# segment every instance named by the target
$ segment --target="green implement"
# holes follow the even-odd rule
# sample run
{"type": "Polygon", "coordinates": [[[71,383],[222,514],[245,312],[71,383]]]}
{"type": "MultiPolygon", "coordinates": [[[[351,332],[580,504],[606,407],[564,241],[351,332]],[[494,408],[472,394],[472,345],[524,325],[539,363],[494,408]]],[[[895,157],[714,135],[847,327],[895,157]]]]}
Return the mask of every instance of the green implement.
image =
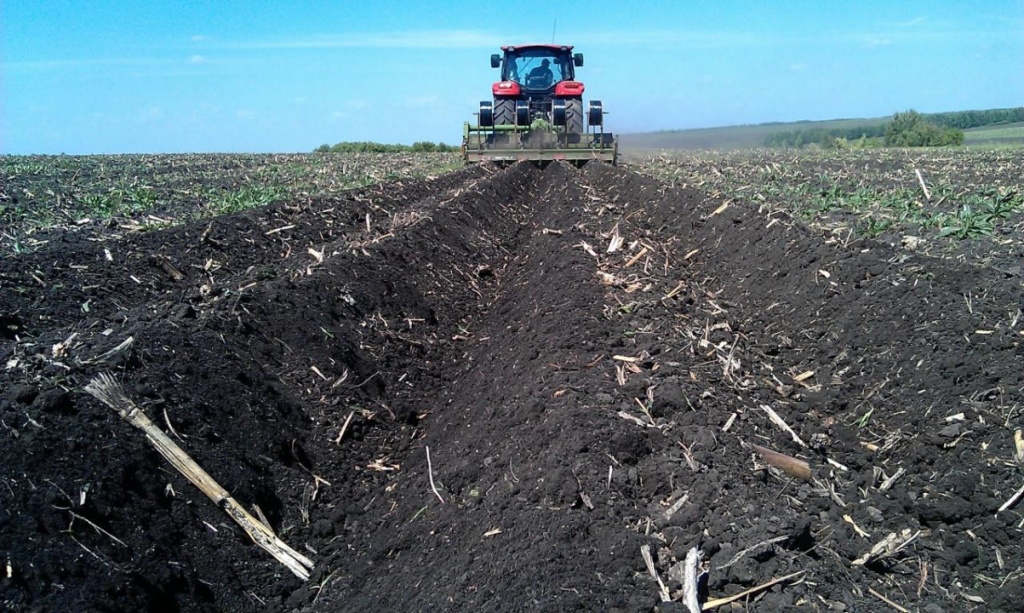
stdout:
{"type": "Polygon", "coordinates": [[[466,164],[489,162],[543,161],[562,160],[581,163],[591,160],[598,160],[613,164],[617,162],[617,141],[611,133],[576,133],[548,131],[543,129],[525,129],[511,125],[480,127],[465,123],[463,137],[463,157],[466,164]]]}

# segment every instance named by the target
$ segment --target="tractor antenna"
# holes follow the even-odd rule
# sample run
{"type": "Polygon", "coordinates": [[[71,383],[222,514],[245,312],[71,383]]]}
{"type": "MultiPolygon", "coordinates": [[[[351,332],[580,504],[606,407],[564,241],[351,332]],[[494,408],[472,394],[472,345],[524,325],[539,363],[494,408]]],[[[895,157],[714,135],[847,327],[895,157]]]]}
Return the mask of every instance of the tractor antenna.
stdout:
{"type": "Polygon", "coordinates": [[[551,43],[554,44],[555,42],[555,36],[557,25],[557,19],[555,19],[553,24],[552,37],[551,43]]]}

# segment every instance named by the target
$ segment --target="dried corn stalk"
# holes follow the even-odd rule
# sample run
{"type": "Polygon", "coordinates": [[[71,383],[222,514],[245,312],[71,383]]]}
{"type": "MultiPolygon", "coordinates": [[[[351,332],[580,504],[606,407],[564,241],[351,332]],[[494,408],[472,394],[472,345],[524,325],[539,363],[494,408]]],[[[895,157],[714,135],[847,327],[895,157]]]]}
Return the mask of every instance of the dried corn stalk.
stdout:
{"type": "Polygon", "coordinates": [[[126,396],[121,385],[107,373],[95,377],[84,390],[115,410],[122,418],[143,431],[149,441],[174,467],[241,526],[254,542],[291,570],[293,574],[304,580],[309,579],[309,570],[315,565],[310,559],[294,550],[281,540],[265,525],[250,514],[221,486],[164,433],[126,396]]]}

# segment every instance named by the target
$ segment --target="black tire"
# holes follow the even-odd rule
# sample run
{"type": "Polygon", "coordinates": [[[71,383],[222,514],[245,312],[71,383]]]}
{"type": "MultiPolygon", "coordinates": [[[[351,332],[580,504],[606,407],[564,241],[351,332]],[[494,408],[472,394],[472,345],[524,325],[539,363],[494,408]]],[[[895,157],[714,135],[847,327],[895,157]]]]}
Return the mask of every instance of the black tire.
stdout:
{"type": "Polygon", "coordinates": [[[588,123],[591,128],[598,127],[603,125],[603,106],[600,100],[591,100],[588,112],[588,123]]]}
{"type": "Polygon", "coordinates": [[[583,103],[581,99],[569,99],[565,101],[566,129],[568,133],[580,134],[584,132],[583,123],[583,103]]]}
{"type": "Polygon", "coordinates": [[[480,127],[493,127],[493,114],[492,103],[489,101],[481,101],[480,104],[478,117],[479,119],[478,123],[480,127]]]}
{"type": "Polygon", "coordinates": [[[529,101],[521,100],[515,102],[515,125],[524,127],[529,126],[531,122],[530,117],[529,101]]]}
{"type": "Polygon", "coordinates": [[[511,125],[515,124],[515,100],[505,99],[495,99],[493,106],[494,125],[511,125]]]}

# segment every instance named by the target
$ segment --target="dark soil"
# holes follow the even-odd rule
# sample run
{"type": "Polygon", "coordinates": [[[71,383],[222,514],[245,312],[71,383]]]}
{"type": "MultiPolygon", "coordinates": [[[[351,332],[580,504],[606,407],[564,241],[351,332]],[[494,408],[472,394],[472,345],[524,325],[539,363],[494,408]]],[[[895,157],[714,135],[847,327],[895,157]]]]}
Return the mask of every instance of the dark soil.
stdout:
{"type": "Polygon", "coordinates": [[[803,573],[739,601],[750,610],[888,610],[880,595],[914,611],[1017,610],[1024,598],[1021,506],[995,513],[1024,482],[1012,439],[1023,420],[1020,280],[993,269],[898,253],[883,243],[835,244],[780,213],[766,214],[610,166],[520,165],[499,170],[479,168],[330,197],[298,199],[211,221],[113,238],[78,232],[22,256],[0,260],[0,514],[0,601],[7,610],[190,611],[507,611],[682,611],[680,602],[664,603],[640,553],[649,544],[657,572],[675,599],[681,584],[678,563],[694,545],[705,554],[705,597],[724,597],[790,573],[803,573]],[[131,397],[242,504],[258,507],[281,538],[317,561],[309,582],[301,581],[259,548],[112,411],[81,390],[99,372],[113,372],[131,397]],[[797,480],[764,463],[751,443],[809,461],[813,480],[797,480]],[[855,565],[878,541],[905,530],[917,537],[889,557],[855,565]],[[763,407],[774,409],[807,446],[774,425],[763,407]],[[621,251],[606,253],[613,232],[625,239],[621,251]]]}

